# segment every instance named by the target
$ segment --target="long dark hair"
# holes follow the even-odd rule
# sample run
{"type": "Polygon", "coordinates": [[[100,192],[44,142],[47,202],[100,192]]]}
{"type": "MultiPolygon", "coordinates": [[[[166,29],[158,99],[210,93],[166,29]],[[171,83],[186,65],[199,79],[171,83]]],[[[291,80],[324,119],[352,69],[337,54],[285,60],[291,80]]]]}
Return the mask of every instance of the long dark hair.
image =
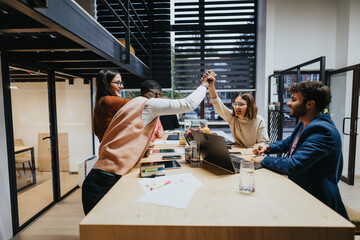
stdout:
{"type": "Polygon", "coordinates": [[[120,73],[114,70],[105,69],[100,71],[97,75],[96,82],[96,93],[94,109],[94,113],[93,117],[92,126],[93,132],[97,135],[95,128],[96,123],[94,122],[96,121],[95,114],[98,112],[99,108],[99,104],[102,97],[109,96],[116,96],[116,94],[111,91],[110,87],[110,83],[118,73],[119,75],[120,73]]]}
{"type": "MultiPolygon", "coordinates": [[[[234,102],[236,98],[240,96],[241,98],[247,102],[247,110],[245,116],[248,120],[252,120],[256,118],[258,109],[255,103],[254,97],[248,92],[240,92],[239,94],[235,96],[232,100],[232,104],[234,102]]],[[[233,116],[236,116],[234,108],[233,109],[233,116]]]]}
{"type": "Polygon", "coordinates": [[[117,74],[121,74],[117,71],[108,69],[105,69],[98,72],[96,79],[96,102],[98,102],[102,97],[107,96],[116,96],[116,94],[111,91],[110,87],[110,83],[114,78],[117,74]]]}

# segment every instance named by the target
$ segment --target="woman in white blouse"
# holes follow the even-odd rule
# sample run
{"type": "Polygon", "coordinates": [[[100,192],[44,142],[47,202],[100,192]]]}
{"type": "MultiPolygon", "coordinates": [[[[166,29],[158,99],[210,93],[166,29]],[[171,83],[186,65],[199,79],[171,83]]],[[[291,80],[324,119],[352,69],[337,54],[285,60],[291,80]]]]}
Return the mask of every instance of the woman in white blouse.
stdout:
{"type": "Polygon", "coordinates": [[[221,117],[229,124],[233,137],[236,143],[242,147],[247,148],[251,147],[255,144],[264,142],[265,143],[270,142],[269,139],[264,119],[259,115],[257,113],[257,107],[254,100],[253,96],[249,93],[245,92],[239,93],[232,101],[232,108],[231,110],[226,107],[218,96],[214,85],[215,81],[212,81],[208,87],[209,91],[210,98],[215,110],[218,114],[221,117]]]}

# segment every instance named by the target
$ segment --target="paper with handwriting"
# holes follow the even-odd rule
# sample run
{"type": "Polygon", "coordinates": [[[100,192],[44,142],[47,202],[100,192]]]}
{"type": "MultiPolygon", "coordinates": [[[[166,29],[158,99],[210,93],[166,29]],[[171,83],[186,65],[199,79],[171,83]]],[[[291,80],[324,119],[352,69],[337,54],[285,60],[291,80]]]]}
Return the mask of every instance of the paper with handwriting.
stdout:
{"type": "Polygon", "coordinates": [[[167,206],[177,208],[185,208],[188,203],[191,199],[193,195],[196,191],[198,187],[202,187],[204,185],[191,174],[187,173],[183,173],[185,174],[180,174],[168,176],[164,176],[155,178],[143,178],[138,180],[140,185],[145,193],[145,195],[140,198],[139,201],[153,204],[167,206]]]}

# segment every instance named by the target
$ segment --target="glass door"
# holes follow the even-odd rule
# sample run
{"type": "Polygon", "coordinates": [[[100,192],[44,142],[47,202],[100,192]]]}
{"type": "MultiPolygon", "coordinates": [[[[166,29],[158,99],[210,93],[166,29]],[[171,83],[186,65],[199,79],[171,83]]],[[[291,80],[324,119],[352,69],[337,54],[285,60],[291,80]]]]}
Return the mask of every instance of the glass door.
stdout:
{"type": "Polygon", "coordinates": [[[49,130],[50,126],[49,117],[48,88],[47,72],[36,69],[23,68],[10,65],[9,70],[12,117],[14,148],[14,158],[17,194],[18,223],[20,227],[49,205],[54,201],[53,192],[53,182],[52,165],[51,144],[49,140],[49,130]]]}
{"type": "Polygon", "coordinates": [[[9,157],[9,180],[13,231],[15,235],[53,205],[77,187],[78,183],[78,167],[81,162],[93,155],[93,139],[91,123],[92,114],[91,82],[63,73],[59,73],[28,62],[13,58],[3,53],[1,57],[2,78],[5,87],[4,92],[5,122],[7,130],[6,138],[9,157]]]}
{"type": "Polygon", "coordinates": [[[59,73],[55,74],[56,104],[58,137],[59,154],[60,196],[62,197],[77,186],[79,182],[78,177],[78,165],[86,159],[93,155],[92,141],[91,98],[91,88],[88,81],[78,78],[74,78],[70,76],[59,73]]]}
{"type": "Polygon", "coordinates": [[[332,119],[340,133],[342,140],[343,164],[343,170],[341,179],[352,186],[354,183],[354,174],[356,150],[357,125],[358,117],[359,82],[359,67],[353,66],[329,72],[328,83],[330,87],[332,95],[332,100],[329,106],[329,112],[332,118],[332,119]]]}
{"type": "Polygon", "coordinates": [[[268,77],[268,131],[271,143],[273,142],[284,139],[291,135],[299,119],[297,119],[290,117],[289,107],[286,105],[291,97],[291,94],[289,90],[292,84],[298,83],[304,81],[324,81],[325,77],[325,57],[321,57],[312,60],[273,74],[268,77]],[[320,69],[318,70],[307,70],[309,69],[320,69]]]}

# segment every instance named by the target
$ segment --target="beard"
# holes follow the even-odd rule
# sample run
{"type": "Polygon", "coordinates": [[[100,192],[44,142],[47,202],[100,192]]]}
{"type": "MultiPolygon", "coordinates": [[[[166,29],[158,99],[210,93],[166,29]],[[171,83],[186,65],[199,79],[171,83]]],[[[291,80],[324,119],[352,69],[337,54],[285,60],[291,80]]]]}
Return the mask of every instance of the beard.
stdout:
{"type": "Polygon", "coordinates": [[[299,118],[303,116],[307,113],[307,108],[306,110],[305,104],[302,104],[298,106],[294,108],[293,107],[293,111],[294,112],[290,113],[290,117],[292,117],[299,118]]]}

